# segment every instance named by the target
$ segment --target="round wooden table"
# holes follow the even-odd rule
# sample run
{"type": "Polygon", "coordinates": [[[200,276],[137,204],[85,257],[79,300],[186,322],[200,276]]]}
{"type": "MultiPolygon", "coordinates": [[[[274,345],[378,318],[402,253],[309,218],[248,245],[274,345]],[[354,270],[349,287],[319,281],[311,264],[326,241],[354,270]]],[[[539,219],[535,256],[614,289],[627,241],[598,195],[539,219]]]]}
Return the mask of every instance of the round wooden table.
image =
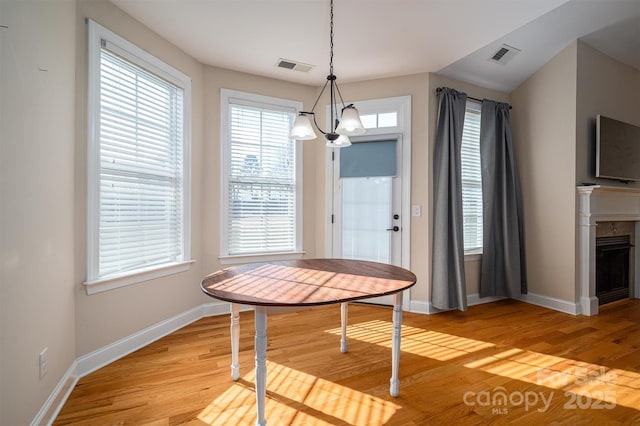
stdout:
{"type": "Polygon", "coordinates": [[[299,260],[250,264],[222,270],[205,277],[201,284],[202,290],[209,296],[231,303],[231,340],[232,358],[231,373],[233,381],[239,379],[238,351],[239,343],[239,311],[241,303],[255,306],[255,379],[257,410],[257,425],[264,426],[266,422],[264,408],[266,389],[266,330],[268,307],[305,307],[341,303],[341,352],[347,352],[346,331],[349,302],[387,295],[394,295],[392,349],[392,373],[390,381],[390,394],[394,397],[398,395],[399,383],[398,376],[402,314],[401,308],[404,291],[415,284],[416,278],[412,272],[397,266],[366,261],[339,259],[305,259],[299,260]]]}

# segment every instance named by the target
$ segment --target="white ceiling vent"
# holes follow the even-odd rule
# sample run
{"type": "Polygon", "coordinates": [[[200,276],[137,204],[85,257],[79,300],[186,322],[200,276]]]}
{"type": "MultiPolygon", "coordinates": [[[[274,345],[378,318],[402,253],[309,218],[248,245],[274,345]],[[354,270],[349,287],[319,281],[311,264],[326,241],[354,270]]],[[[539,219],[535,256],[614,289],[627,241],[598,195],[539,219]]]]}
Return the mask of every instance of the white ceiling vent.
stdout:
{"type": "Polygon", "coordinates": [[[504,44],[488,59],[491,61],[503,65],[505,65],[515,56],[522,51],[512,46],[504,44]]]}
{"type": "Polygon", "coordinates": [[[275,66],[281,68],[293,70],[301,72],[308,72],[315,67],[314,65],[306,64],[286,59],[279,58],[275,66]]]}

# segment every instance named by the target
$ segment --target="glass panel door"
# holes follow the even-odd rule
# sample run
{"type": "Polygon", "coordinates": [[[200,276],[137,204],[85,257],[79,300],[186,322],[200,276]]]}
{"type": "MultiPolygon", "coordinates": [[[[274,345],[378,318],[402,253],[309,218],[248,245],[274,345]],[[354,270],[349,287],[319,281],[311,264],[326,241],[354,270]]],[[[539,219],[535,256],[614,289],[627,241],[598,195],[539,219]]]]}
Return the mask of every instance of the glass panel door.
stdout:
{"type": "Polygon", "coordinates": [[[342,258],[373,261],[383,263],[391,263],[391,238],[392,232],[388,231],[390,220],[393,214],[392,209],[392,177],[355,177],[353,178],[342,178],[342,258]]]}
{"type": "MultiPolygon", "coordinates": [[[[334,212],[332,255],[337,258],[353,259],[401,265],[402,228],[401,201],[402,176],[400,159],[401,145],[397,139],[380,139],[376,140],[354,141],[351,147],[341,149],[335,160],[334,171],[333,214],[334,212]]],[[[373,299],[367,299],[366,303],[373,303],[389,305],[393,304],[392,296],[384,296],[373,299]]]]}

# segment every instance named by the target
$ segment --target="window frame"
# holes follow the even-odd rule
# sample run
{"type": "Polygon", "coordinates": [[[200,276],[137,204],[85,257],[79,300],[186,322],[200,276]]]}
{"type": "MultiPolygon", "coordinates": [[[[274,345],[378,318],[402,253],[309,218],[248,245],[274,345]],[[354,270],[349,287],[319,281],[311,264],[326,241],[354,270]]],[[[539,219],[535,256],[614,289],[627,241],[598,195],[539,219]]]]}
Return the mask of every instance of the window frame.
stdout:
{"type": "MultiPolygon", "coordinates": [[[[478,128],[481,124],[481,102],[469,99],[467,99],[465,107],[465,122],[468,115],[469,110],[472,109],[474,113],[479,114],[478,128]]],[[[479,259],[483,252],[483,238],[482,236],[480,246],[469,249],[465,248],[464,251],[465,259],[470,260],[479,259]]],[[[464,195],[464,187],[462,184],[464,181],[464,176],[463,174],[464,170],[461,166],[461,183],[463,193],[464,195]]],[[[482,199],[482,177],[480,174],[480,193],[482,199]]],[[[478,164],[481,161],[479,148],[478,150],[478,164]]],[[[478,130],[478,148],[480,141],[480,130],[478,130]]],[[[463,222],[464,220],[464,201],[463,203],[463,222]]],[[[482,216],[482,202],[480,208],[480,213],[482,216]]],[[[462,140],[462,144],[466,143],[464,137],[462,140]]],[[[481,235],[484,231],[483,228],[480,229],[481,235]]],[[[463,135],[464,133],[464,125],[463,127],[463,135]]],[[[463,232],[464,230],[464,223],[463,225],[463,232]]]]}
{"type": "Polygon", "coordinates": [[[191,213],[190,209],[191,199],[191,161],[190,150],[191,140],[190,136],[191,120],[191,78],[94,21],[87,18],[88,43],[87,106],[87,134],[88,138],[87,153],[87,277],[84,283],[88,294],[97,293],[189,270],[194,260],[191,260],[191,213]],[[100,56],[103,40],[119,55],[136,66],[160,77],[181,88],[183,92],[182,155],[183,183],[181,260],[140,268],[115,274],[99,276],[100,174],[100,82],[100,56]]]}
{"type": "Polygon", "coordinates": [[[232,103],[265,109],[291,112],[294,116],[304,108],[302,102],[239,91],[221,88],[220,93],[220,183],[220,198],[221,202],[220,217],[220,244],[219,259],[221,264],[234,264],[267,261],[299,259],[305,254],[303,247],[303,141],[294,140],[295,148],[295,203],[294,250],[285,252],[268,252],[244,254],[229,254],[229,235],[228,230],[229,206],[229,186],[230,124],[229,108],[232,103]]]}

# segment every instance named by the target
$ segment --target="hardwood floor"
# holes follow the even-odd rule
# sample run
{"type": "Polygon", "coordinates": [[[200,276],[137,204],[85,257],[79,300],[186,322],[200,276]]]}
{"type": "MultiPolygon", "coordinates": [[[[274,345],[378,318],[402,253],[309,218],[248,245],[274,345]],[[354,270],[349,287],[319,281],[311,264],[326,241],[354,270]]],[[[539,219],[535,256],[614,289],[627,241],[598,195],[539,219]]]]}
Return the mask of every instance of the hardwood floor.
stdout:
{"type": "MultiPolygon", "coordinates": [[[[429,316],[404,312],[400,369],[400,395],[396,399],[389,396],[391,329],[391,309],[364,305],[349,305],[349,352],[343,355],[339,349],[340,305],[270,315],[268,319],[268,376],[266,411],[268,425],[368,425],[585,424],[640,424],[640,300],[625,300],[601,307],[601,314],[594,317],[576,317],[519,302],[505,301],[470,307],[467,313],[455,311],[429,316]]],[[[253,425],[255,421],[255,399],[253,391],[253,313],[241,313],[240,359],[241,379],[234,383],[230,377],[229,316],[204,318],[81,379],[53,424],[253,425]]]]}

